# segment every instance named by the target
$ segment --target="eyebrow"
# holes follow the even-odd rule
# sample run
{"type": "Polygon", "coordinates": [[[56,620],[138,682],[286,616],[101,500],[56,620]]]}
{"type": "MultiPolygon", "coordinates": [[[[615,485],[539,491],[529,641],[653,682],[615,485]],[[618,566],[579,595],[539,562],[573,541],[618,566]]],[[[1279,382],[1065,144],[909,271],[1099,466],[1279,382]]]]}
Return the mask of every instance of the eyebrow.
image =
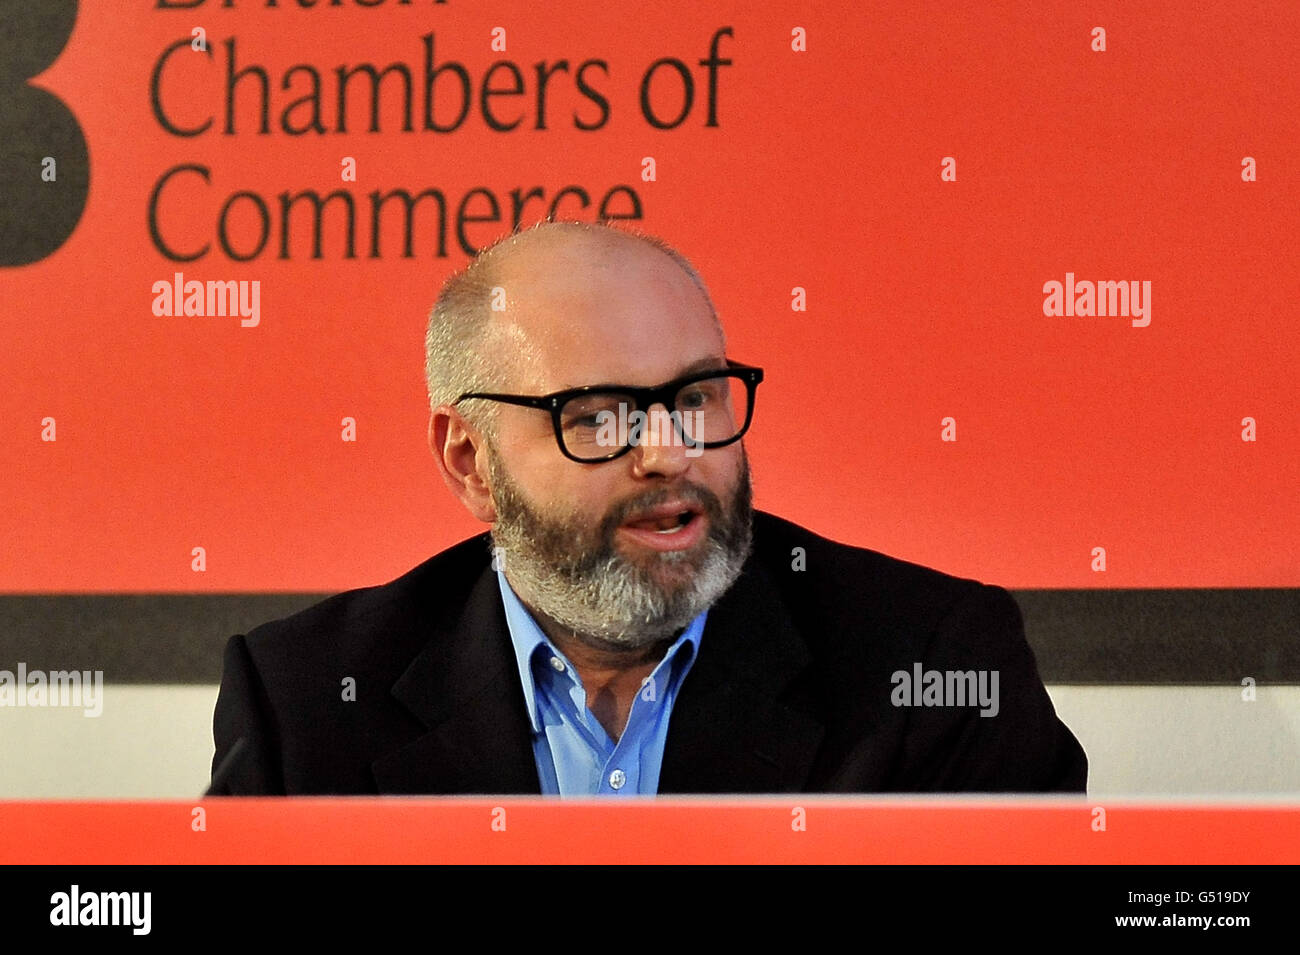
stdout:
{"type": "MultiPolygon", "coordinates": [[[[668,381],[672,381],[701,371],[720,370],[726,370],[728,367],[726,358],[713,356],[700,359],[681,367],[668,381]]],[[[563,390],[586,387],[628,387],[625,382],[602,382],[589,385],[566,385],[563,390]]]]}
{"type": "Polygon", "coordinates": [[[707,357],[694,362],[681,369],[676,377],[682,377],[699,371],[714,370],[726,370],[727,366],[726,358],[714,357],[707,357]]]}

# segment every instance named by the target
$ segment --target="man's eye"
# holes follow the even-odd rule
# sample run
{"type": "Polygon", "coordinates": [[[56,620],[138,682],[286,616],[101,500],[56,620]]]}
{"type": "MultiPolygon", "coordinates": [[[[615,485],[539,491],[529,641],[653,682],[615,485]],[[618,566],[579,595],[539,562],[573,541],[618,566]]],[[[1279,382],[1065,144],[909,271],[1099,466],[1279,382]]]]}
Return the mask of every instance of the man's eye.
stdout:
{"type": "Polygon", "coordinates": [[[708,405],[716,399],[716,395],[713,390],[701,388],[693,388],[681,392],[677,400],[677,406],[679,410],[697,410],[708,405]]]}
{"type": "Polygon", "coordinates": [[[585,431],[595,431],[618,419],[618,403],[606,401],[589,401],[567,408],[562,416],[562,425],[566,430],[585,431]]]}
{"type": "Polygon", "coordinates": [[[593,431],[607,425],[608,421],[618,421],[621,407],[625,416],[630,409],[632,400],[623,395],[591,395],[569,401],[562,410],[561,422],[564,429],[587,430],[593,431]]]}

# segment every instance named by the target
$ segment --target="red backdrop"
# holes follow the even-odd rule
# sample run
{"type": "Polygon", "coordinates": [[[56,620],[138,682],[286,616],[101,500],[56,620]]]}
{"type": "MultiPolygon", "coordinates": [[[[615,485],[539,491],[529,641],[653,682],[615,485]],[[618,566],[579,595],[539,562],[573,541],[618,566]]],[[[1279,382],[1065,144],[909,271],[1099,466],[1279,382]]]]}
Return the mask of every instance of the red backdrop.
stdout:
{"type": "MultiPolygon", "coordinates": [[[[749,439],[759,505],[833,537],[1011,587],[1300,586],[1300,427],[1296,420],[1298,137],[1296,58],[1300,7],[1282,2],[1210,11],[1173,3],[980,3],[955,13],[950,3],[797,3],[488,5],[461,0],[365,6],[209,2],[189,11],[113,2],[84,2],[63,53],[35,81],[75,113],[91,157],[88,201],[74,233],[49,257],[1,271],[0,591],[335,590],[384,581],[480,527],[445,492],[426,447],[422,328],[441,279],[465,263],[454,215],[474,188],[500,202],[501,222],[467,222],[464,236],[478,248],[508,229],[512,190],[543,190],[522,211],[531,223],[566,186],[585,189],[561,200],[561,216],[593,219],[603,195],[621,185],[608,212],[642,211],[634,225],[670,240],[696,262],[713,291],[736,358],[768,369],[749,439]],[[1136,328],[1127,317],[1045,316],[1043,284],[1081,279],[1150,281],[1151,324],[1136,328]],[[185,279],[260,281],[261,321],[153,314],[153,284],[185,279]],[[464,121],[450,132],[424,130],[425,35],[431,34],[436,65],[462,63],[474,90],[464,121]],[[242,189],[265,201],[272,226],[263,254],[236,262],[219,247],[221,205],[242,189]],[[656,128],[641,106],[641,79],[660,58],[678,59],[692,80],[692,108],[675,128],[656,128]],[[413,255],[406,258],[396,203],[384,212],[379,257],[373,257],[369,193],[441,189],[449,206],[443,256],[431,202],[416,212],[413,255]],[[341,200],[325,209],[320,258],[313,254],[310,207],[296,206],[281,259],[280,193],[345,191],[355,200],[355,257],[348,258],[341,200]],[[338,68],[398,63],[413,77],[410,132],[399,79],[381,81],[379,132],[372,132],[368,79],[350,85],[346,132],[338,131],[338,68]],[[256,76],[236,88],[233,135],[225,133],[229,41],[239,69],[257,64],[268,74],[270,132],[262,135],[256,76]],[[285,133],[282,112],[311,90],[310,67],[321,77],[321,132],[285,133]],[[501,59],[518,65],[522,93],[505,66],[492,73],[488,113],[513,131],[490,129],[479,92],[491,65],[501,59]],[[173,262],[150,233],[150,198],[161,181],[154,220],[163,245],[203,257],[173,262]],[[155,70],[159,110],[176,127],[212,126],[195,137],[167,133],[152,105],[155,70]],[[201,26],[208,51],[167,50],[201,26]],[[342,418],[356,419],[357,441],[340,441],[342,418]],[[1091,570],[1093,547],[1106,548],[1107,571],[1091,570]],[[356,159],[356,182],[341,180],[342,158],[356,159]],[[939,440],[946,416],[956,420],[957,441],[939,440]],[[793,288],[806,288],[807,311],[792,310],[793,288]],[[552,69],[540,106],[537,63],[552,69]],[[1244,417],[1256,420],[1257,441],[1241,440],[1244,417]],[[207,571],[190,568],[197,546],[207,550],[207,571]],[[941,179],[944,156],[956,160],[956,181],[941,179]],[[44,418],[56,420],[57,441],[42,441],[44,418]],[[1256,159],[1258,182],[1241,176],[1246,156],[1256,159]],[[806,51],[791,49],[794,28],[806,31],[806,51]]],[[[684,103],[681,71],[664,63],[649,83],[650,114],[671,120],[684,103]]],[[[238,253],[256,245],[256,202],[238,199],[226,226],[238,253]]],[[[460,91],[450,70],[437,79],[432,115],[444,127],[456,119],[460,91]]],[[[491,200],[477,193],[466,211],[485,217],[491,200]]],[[[58,189],[30,169],[30,188],[58,189]]]]}

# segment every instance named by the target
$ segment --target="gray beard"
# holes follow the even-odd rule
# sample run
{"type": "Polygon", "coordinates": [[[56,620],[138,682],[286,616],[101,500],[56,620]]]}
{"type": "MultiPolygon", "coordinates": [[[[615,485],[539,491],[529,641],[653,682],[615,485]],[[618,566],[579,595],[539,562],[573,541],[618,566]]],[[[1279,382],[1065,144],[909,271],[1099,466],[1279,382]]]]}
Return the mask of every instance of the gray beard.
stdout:
{"type": "Polygon", "coordinates": [[[601,649],[642,649],[675,635],[723,595],[738,578],[752,547],[752,489],[747,460],[744,456],[737,486],[725,508],[714,493],[696,483],[654,490],[615,505],[596,528],[587,519],[566,515],[552,518],[530,505],[505,470],[493,447],[487,453],[497,519],[490,534],[510,584],[523,602],[573,633],[575,638],[601,649]],[[679,499],[701,506],[708,520],[708,534],[700,546],[688,552],[648,554],[644,567],[618,553],[613,541],[618,528],[630,515],[672,499],[679,499]]]}

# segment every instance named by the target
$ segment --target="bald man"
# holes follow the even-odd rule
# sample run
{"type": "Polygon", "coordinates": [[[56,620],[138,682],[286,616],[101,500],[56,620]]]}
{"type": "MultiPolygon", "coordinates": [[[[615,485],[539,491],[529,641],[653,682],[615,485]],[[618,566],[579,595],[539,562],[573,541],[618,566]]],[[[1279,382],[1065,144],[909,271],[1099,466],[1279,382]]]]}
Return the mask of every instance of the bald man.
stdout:
{"type": "Polygon", "coordinates": [[[1084,791],[1087,767],[1083,750],[1055,713],[1037,672],[1015,602],[1005,590],[832,541],[753,508],[744,436],[754,417],[762,369],[732,359],[706,287],[688,261],[660,240],[596,224],[548,222],[502,239],[446,282],[431,315],[426,340],[430,448],[447,488],[489,531],[440,553],[390,584],[346,593],[230,640],[215,717],[212,794],[528,794],[623,797],[661,793],[1084,791]]]}

